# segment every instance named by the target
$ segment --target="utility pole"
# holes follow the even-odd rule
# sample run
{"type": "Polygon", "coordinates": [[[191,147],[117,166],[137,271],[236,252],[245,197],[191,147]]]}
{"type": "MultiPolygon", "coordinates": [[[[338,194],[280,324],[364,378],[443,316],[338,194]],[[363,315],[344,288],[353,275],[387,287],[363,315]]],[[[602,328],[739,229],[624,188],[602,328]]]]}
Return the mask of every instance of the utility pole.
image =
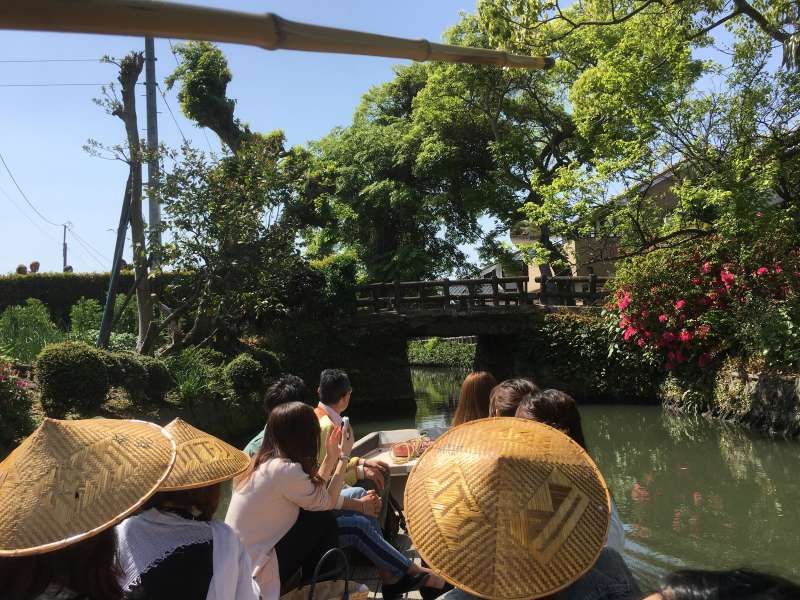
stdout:
{"type": "Polygon", "coordinates": [[[161,218],[157,191],[159,174],[158,150],[159,146],[158,138],[156,89],[154,37],[145,37],[145,73],[148,157],[148,193],[149,249],[152,257],[158,254],[153,252],[161,243],[161,234],[160,230],[161,218]]]}
{"type": "Polygon", "coordinates": [[[62,225],[63,229],[62,255],[63,259],[62,272],[64,272],[68,263],[67,258],[67,244],[66,240],[67,226],[66,222],[62,225]]]}

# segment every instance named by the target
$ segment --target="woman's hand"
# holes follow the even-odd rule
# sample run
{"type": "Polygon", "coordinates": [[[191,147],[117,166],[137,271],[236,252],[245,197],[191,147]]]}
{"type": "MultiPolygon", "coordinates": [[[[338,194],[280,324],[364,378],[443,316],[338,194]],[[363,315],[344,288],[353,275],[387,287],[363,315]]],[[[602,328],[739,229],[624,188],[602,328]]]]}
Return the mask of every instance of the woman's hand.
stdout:
{"type": "Polygon", "coordinates": [[[381,498],[373,491],[369,491],[367,494],[357,500],[361,505],[361,512],[369,516],[377,518],[380,513],[382,505],[381,498]]]}
{"type": "Polygon", "coordinates": [[[354,435],[351,427],[346,431],[341,431],[341,455],[349,457],[354,443],[354,435]]]}
{"type": "Polygon", "coordinates": [[[340,446],[342,442],[342,429],[339,427],[334,427],[331,432],[326,442],[326,457],[330,457],[331,460],[337,460],[341,455],[341,450],[340,446]]]}

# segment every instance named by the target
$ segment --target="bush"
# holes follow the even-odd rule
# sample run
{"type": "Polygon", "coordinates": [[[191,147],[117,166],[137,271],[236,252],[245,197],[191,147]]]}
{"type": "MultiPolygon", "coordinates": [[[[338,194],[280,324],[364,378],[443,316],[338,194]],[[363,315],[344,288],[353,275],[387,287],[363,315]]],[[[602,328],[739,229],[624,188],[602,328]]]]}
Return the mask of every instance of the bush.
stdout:
{"type": "Polygon", "coordinates": [[[517,353],[526,370],[530,370],[538,386],[560,389],[574,396],[580,401],[604,400],[609,401],[654,401],[660,380],[658,363],[646,355],[623,344],[618,332],[615,315],[553,313],[544,316],[539,335],[521,337],[517,353]]]}
{"type": "Polygon", "coordinates": [[[476,343],[464,343],[460,341],[437,338],[431,338],[427,340],[410,340],[408,346],[408,359],[410,364],[422,366],[441,366],[471,369],[474,362],[476,347],[476,343]]]}
{"type": "Polygon", "coordinates": [[[0,347],[7,354],[19,362],[31,363],[45,345],[62,341],[64,336],[50,319],[47,308],[38,300],[29,297],[24,306],[11,306],[5,309],[0,317],[0,347]]]}
{"type": "Polygon", "coordinates": [[[126,294],[117,294],[115,298],[114,309],[114,313],[116,320],[113,331],[122,334],[131,334],[135,336],[138,332],[138,315],[137,302],[135,296],[130,299],[124,309],[122,308],[125,303],[126,294]]]}
{"type": "Polygon", "coordinates": [[[147,370],[137,355],[129,352],[116,352],[112,353],[102,353],[113,360],[113,367],[109,371],[110,384],[115,387],[121,387],[128,391],[132,397],[142,397],[146,395],[146,389],[148,385],[148,375],[147,370]]]}
{"type": "Polygon", "coordinates": [[[355,311],[356,305],[356,279],[358,262],[354,253],[346,252],[333,254],[322,259],[311,261],[309,265],[322,272],[325,278],[324,294],[326,301],[334,311],[339,311],[347,313],[355,311]]]}
{"type": "Polygon", "coordinates": [[[629,346],[659,359],[664,369],[692,377],[729,356],[761,361],[767,368],[792,369],[800,365],[800,339],[797,328],[800,324],[800,238],[797,225],[791,221],[773,220],[759,228],[751,238],[711,237],[691,246],[659,251],[625,262],[617,273],[615,302],[609,307],[618,315],[618,331],[629,346]]]}
{"type": "Polygon", "coordinates": [[[258,346],[251,346],[248,350],[248,352],[261,365],[264,376],[269,377],[279,377],[283,371],[281,361],[277,353],[258,346]]]}
{"type": "Polygon", "coordinates": [[[0,459],[4,457],[6,451],[11,449],[33,430],[34,424],[31,412],[32,399],[29,390],[33,384],[16,373],[10,364],[0,359],[0,416],[0,459]]]}
{"type": "Polygon", "coordinates": [[[81,298],[72,307],[70,311],[70,330],[72,334],[78,335],[90,331],[96,331],[100,329],[101,322],[102,318],[103,308],[97,300],[88,298],[81,298]]]}
{"type": "Polygon", "coordinates": [[[110,386],[106,361],[102,352],[85,344],[72,342],[65,342],[48,346],[37,357],[35,367],[36,379],[40,387],[42,407],[48,416],[60,418],[73,411],[86,416],[93,415],[104,402],[110,386]]]}
{"type": "Polygon", "coordinates": [[[224,374],[227,381],[238,394],[245,394],[259,391],[263,385],[264,370],[259,362],[254,358],[248,354],[240,354],[225,366],[224,370],[224,374]]]}
{"type": "Polygon", "coordinates": [[[175,387],[175,381],[169,371],[165,362],[159,359],[148,356],[138,356],[138,361],[144,369],[146,373],[146,381],[145,392],[147,397],[150,401],[157,402],[163,401],[167,393],[175,387]]]}
{"type": "Polygon", "coordinates": [[[223,359],[221,354],[211,349],[190,347],[167,359],[166,364],[168,370],[175,382],[175,388],[182,404],[190,408],[208,396],[217,395],[224,389],[222,371],[220,364],[223,359]]]}

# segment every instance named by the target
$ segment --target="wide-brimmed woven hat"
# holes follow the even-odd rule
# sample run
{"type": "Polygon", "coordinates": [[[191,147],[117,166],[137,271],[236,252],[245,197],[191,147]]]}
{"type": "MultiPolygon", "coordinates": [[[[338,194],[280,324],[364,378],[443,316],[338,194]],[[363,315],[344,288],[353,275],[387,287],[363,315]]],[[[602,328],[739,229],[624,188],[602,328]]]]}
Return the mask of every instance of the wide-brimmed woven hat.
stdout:
{"type": "Polygon", "coordinates": [[[177,456],[174,467],[158,491],[171,491],[203,487],[228,480],[245,471],[249,467],[250,458],[246,453],[209,434],[198,429],[177,417],[165,427],[177,443],[177,456]]]}
{"type": "Polygon", "coordinates": [[[18,556],[38,554],[58,549],[100,533],[133,512],[156,491],[169,472],[175,460],[176,448],[168,433],[156,425],[140,421],[113,419],[59,420],[45,419],[39,427],[14,450],[0,465],[0,556],[18,556]]]}
{"type": "Polygon", "coordinates": [[[610,498],[603,477],[587,453],[569,437],[547,425],[511,417],[482,419],[455,427],[440,437],[422,456],[409,476],[405,493],[405,511],[409,533],[421,557],[431,568],[457,587],[474,595],[490,599],[538,598],[552,594],[574,582],[594,564],[605,542],[610,518],[610,498]]]}

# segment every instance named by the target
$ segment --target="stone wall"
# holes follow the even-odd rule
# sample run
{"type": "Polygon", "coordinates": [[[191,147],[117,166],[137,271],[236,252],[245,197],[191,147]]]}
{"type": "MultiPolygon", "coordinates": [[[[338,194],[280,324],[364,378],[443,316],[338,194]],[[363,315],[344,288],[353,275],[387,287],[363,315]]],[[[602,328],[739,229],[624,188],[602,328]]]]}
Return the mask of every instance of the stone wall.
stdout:
{"type": "Polygon", "coordinates": [[[659,396],[665,408],[681,412],[702,414],[712,418],[745,426],[772,434],[793,437],[800,435],[800,376],[766,372],[752,373],[735,361],[727,361],[717,372],[706,379],[689,383],[670,379],[662,386],[659,396]]]}

